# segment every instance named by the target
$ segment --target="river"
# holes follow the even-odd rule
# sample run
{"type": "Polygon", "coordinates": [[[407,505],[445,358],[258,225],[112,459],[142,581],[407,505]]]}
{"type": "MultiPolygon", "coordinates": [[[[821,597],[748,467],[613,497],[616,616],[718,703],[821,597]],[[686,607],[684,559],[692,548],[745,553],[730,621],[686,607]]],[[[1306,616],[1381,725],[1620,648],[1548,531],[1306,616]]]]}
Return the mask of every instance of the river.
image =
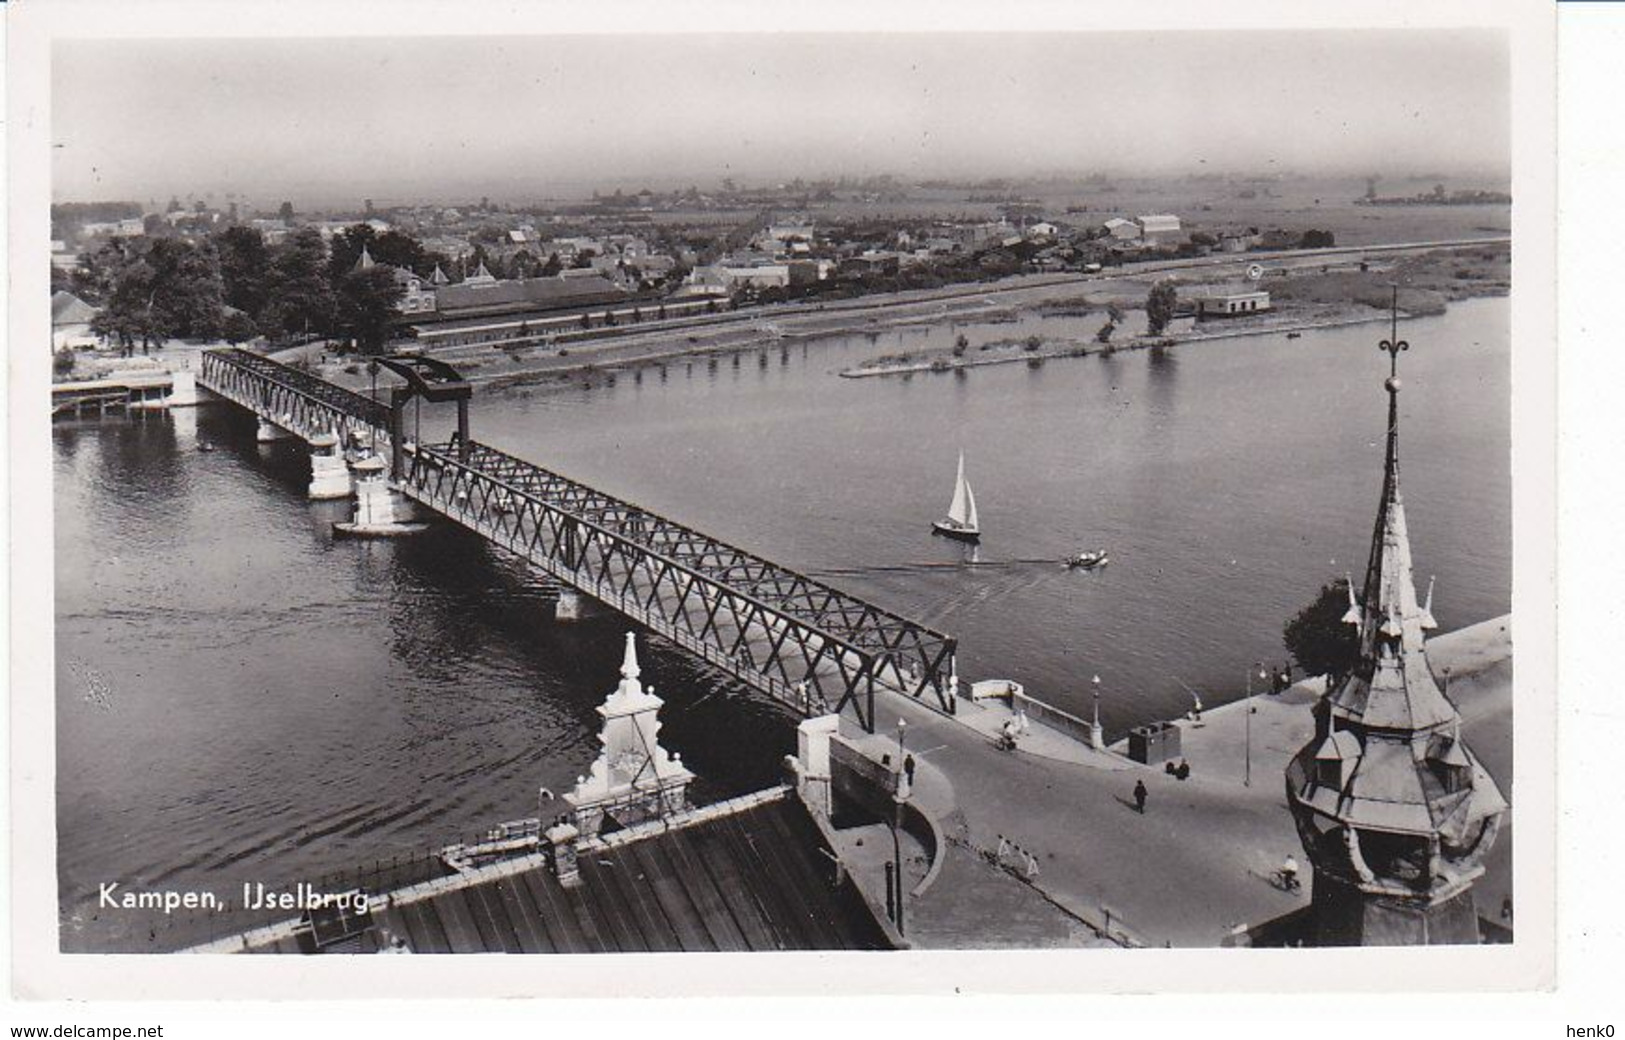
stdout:
{"type": "MultiPolygon", "coordinates": [[[[1086,715],[1095,674],[1108,733],[1186,711],[1195,688],[1209,705],[1240,696],[1252,661],[1282,662],[1281,625],[1331,578],[1362,568],[1378,501],[1385,411],[1382,324],[1282,334],[904,378],[838,379],[841,368],[965,334],[971,344],[1034,333],[1091,338],[1100,318],[1028,317],[1017,323],[889,329],[580,378],[568,386],[476,397],[475,436],[945,630],[959,639],[963,678],[1011,677],[1053,703],[1086,715]],[[971,567],[961,546],[931,536],[929,522],[946,508],[961,448],[986,532],[971,567]],[[1110,566],[1085,574],[1060,567],[1065,552],[1097,545],[1111,550],[1110,566]]],[[[257,446],[246,414],[221,403],[171,415],[54,427],[59,872],[65,949],[163,949],[162,929],[96,907],[97,886],[216,888],[313,879],[361,862],[407,855],[537,809],[537,786],[565,790],[596,751],[595,707],[613,685],[623,624],[611,616],[573,625],[552,623],[539,583],[521,566],[456,529],[395,542],[333,541],[327,526],[345,507],[303,499],[307,466],[297,445],[257,446]]],[[[1510,610],[1509,303],[1489,298],[1453,304],[1447,314],[1403,323],[1401,440],[1407,509],[1420,586],[1437,575],[1435,613],[1445,631],[1510,610]]],[[[707,782],[701,800],[772,783],[794,734],[784,715],[670,648],[645,647],[645,676],[667,700],[666,739],[707,782]]]]}

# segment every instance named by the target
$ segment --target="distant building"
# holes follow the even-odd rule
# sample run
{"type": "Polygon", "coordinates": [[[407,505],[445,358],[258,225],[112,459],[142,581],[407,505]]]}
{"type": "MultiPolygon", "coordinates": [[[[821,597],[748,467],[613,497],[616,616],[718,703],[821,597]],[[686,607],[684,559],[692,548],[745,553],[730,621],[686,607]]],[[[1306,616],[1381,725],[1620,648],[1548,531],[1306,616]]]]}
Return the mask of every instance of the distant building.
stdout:
{"type": "Polygon", "coordinates": [[[437,317],[444,320],[524,313],[543,313],[568,308],[579,308],[625,302],[629,297],[600,273],[589,269],[561,272],[561,276],[507,281],[469,279],[461,283],[439,287],[435,292],[437,317]]]}
{"type": "Polygon", "coordinates": [[[91,331],[91,322],[100,310],[71,293],[60,290],[52,294],[52,351],[92,347],[99,344],[100,338],[91,331]]]}
{"type": "Polygon", "coordinates": [[[1271,310],[1269,292],[1261,290],[1238,290],[1213,292],[1200,297],[1196,301],[1198,319],[1237,316],[1271,310]]]}
{"type": "Polygon", "coordinates": [[[1147,245],[1165,245],[1180,240],[1184,237],[1179,218],[1173,215],[1146,215],[1136,218],[1140,229],[1140,237],[1147,245]]]}
{"type": "Polygon", "coordinates": [[[145,233],[145,221],[141,218],[127,218],[122,220],[107,222],[90,222],[82,225],[81,234],[86,237],[102,236],[113,237],[135,237],[145,233]]]}
{"type": "MultiPolygon", "coordinates": [[[[424,279],[407,269],[377,263],[371,256],[365,243],[353,271],[360,272],[381,268],[389,271],[402,290],[402,295],[396,304],[396,309],[405,314],[419,314],[436,311],[436,291],[433,285],[426,285],[424,279]]],[[[444,277],[437,266],[436,273],[444,277]]]]}
{"type": "Polygon", "coordinates": [[[1113,218],[1104,222],[1103,228],[1112,239],[1121,242],[1138,241],[1141,237],[1141,226],[1134,221],[1122,218],[1113,218]]]}

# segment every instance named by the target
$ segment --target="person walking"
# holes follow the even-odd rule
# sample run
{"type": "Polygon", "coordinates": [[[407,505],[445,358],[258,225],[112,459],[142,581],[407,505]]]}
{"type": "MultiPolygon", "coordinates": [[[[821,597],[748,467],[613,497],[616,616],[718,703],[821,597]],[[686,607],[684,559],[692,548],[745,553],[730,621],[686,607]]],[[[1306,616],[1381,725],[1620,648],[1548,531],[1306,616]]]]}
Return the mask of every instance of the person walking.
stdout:
{"type": "Polygon", "coordinates": [[[1148,792],[1142,780],[1137,780],[1133,793],[1137,811],[1143,815],[1145,812],[1145,808],[1148,792]]]}

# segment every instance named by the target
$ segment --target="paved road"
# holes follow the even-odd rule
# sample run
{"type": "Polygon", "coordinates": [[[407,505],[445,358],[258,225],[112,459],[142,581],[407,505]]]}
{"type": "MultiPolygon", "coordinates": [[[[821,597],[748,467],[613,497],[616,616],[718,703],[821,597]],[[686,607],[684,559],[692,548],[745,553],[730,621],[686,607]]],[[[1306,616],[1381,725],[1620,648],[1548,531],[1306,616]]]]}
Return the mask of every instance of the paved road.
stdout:
{"type": "MultiPolygon", "coordinates": [[[[897,717],[907,719],[907,747],[947,775],[974,847],[994,850],[1003,836],[1039,856],[1038,887],[1074,913],[1099,923],[1105,906],[1144,945],[1215,947],[1235,924],[1259,924],[1305,903],[1308,893],[1282,893],[1267,880],[1289,852],[1304,859],[1285,799],[1283,773],[1287,760],[1312,730],[1308,715],[1315,693],[1302,684],[1280,697],[1259,696],[1253,726],[1252,785],[1242,786],[1245,705],[1231,704],[1207,713],[1207,726],[1190,735],[1193,778],[1183,783],[1161,772],[1077,749],[1069,759],[996,750],[987,734],[895,694],[878,699],[879,730],[894,740],[897,717]],[[1133,809],[1134,781],[1143,779],[1150,793],[1144,816],[1133,809]]],[[[1476,677],[1451,684],[1463,709],[1467,738],[1510,795],[1510,682],[1508,625],[1503,618],[1433,640],[1434,665],[1476,677]]],[[[1510,831],[1499,841],[1480,895],[1480,910],[1493,917],[1502,895],[1510,891],[1510,831]]],[[[953,886],[939,882],[922,899],[954,899],[953,886]]]]}

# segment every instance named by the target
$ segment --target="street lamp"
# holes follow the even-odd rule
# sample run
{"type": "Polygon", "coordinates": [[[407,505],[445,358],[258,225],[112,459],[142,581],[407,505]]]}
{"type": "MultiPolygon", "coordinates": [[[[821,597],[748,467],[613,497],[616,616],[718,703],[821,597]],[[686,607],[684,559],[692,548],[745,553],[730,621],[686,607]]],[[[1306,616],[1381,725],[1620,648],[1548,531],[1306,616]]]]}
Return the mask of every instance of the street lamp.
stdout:
{"type": "MultiPolygon", "coordinates": [[[[1247,680],[1247,690],[1245,706],[1245,759],[1244,786],[1250,786],[1251,766],[1251,716],[1254,712],[1253,699],[1253,684],[1254,672],[1249,670],[1247,680]]],[[[1262,662],[1255,662],[1257,676],[1261,682],[1267,677],[1262,662]]]]}
{"type": "Polygon", "coordinates": [[[898,762],[898,775],[893,797],[893,813],[889,822],[894,846],[894,855],[891,867],[891,873],[895,893],[894,918],[899,937],[904,935],[904,916],[905,890],[899,831],[902,823],[903,805],[909,793],[908,784],[904,777],[905,763],[905,739],[907,723],[905,719],[899,718],[897,724],[898,762]]]}
{"type": "Polygon", "coordinates": [[[1104,746],[1103,735],[1100,719],[1100,688],[1101,680],[1099,675],[1095,674],[1092,678],[1093,696],[1093,717],[1090,738],[1092,747],[1096,750],[1103,750],[1104,746]]]}

